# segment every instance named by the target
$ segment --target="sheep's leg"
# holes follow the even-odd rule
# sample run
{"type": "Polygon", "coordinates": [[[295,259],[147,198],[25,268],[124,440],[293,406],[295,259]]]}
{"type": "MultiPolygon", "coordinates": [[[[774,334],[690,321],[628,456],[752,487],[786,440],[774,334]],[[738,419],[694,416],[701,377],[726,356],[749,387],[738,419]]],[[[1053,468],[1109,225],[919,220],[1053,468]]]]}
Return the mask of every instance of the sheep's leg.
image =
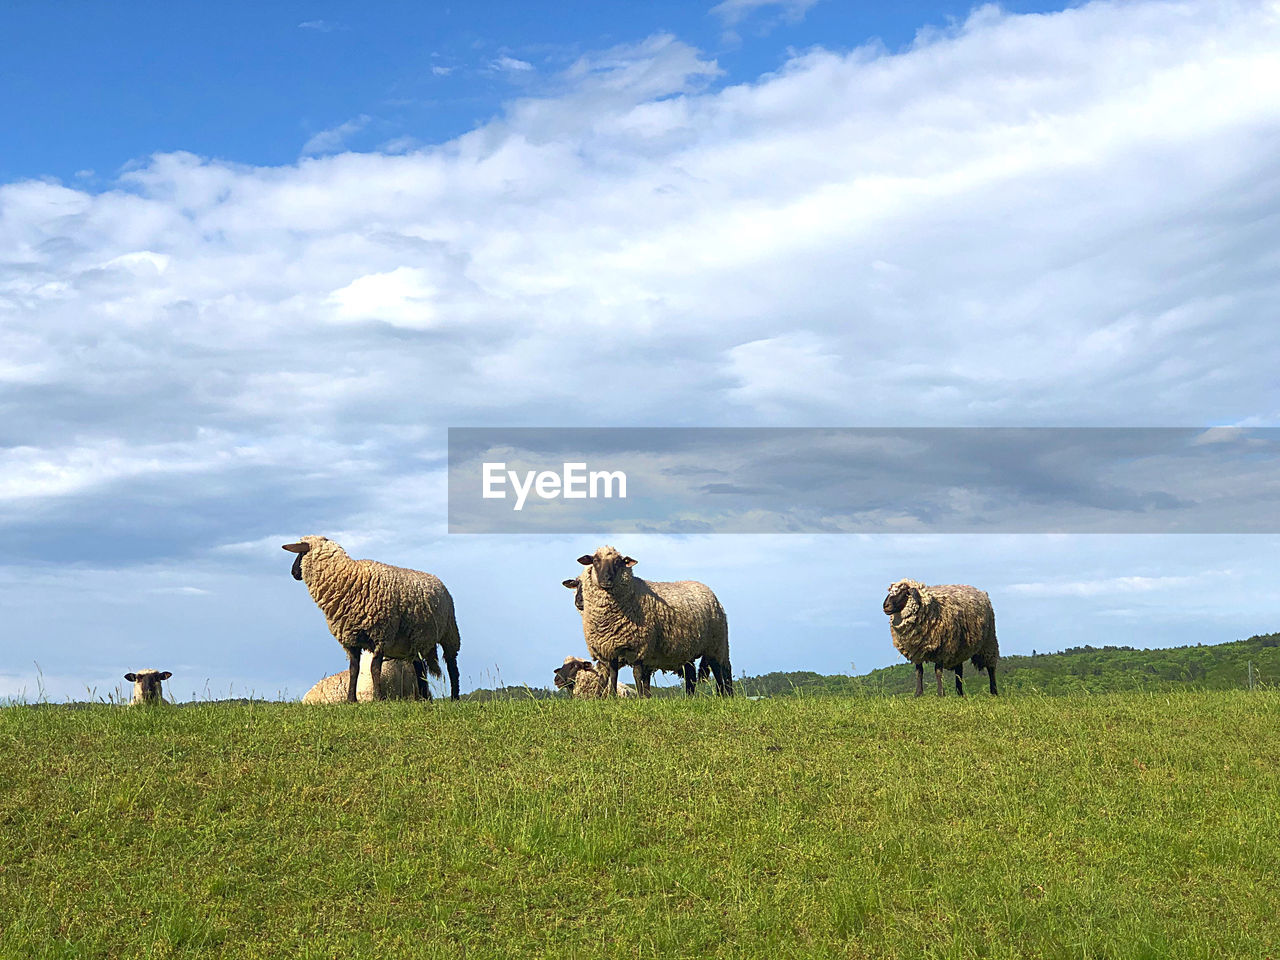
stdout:
{"type": "Polygon", "coordinates": [[[988,673],[990,694],[994,696],[997,695],[997,688],[995,670],[994,666],[988,665],[987,669],[988,673]]]}
{"type": "Polygon", "coordinates": [[[385,694],[382,685],[381,671],[384,658],[381,653],[376,651],[372,654],[370,668],[371,676],[372,696],[375,701],[385,699],[385,694]]]}
{"type": "Polygon", "coordinates": [[[685,683],[685,688],[687,696],[692,696],[696,694],[697,671],[695,666],[692,662],[687,664],[683,668],[683,676],[685,683]]]}
{"type": "Polygon", "coordinates": [[[940,664],[935,663],[935,674],[937,693],[939,697],[944,697],[944,691],[943,670],[940,664]]]}
{"type": "Polygon", "coordinates": [[[915,696],[920,697],[923,693],[923,685],[924,667],[923,662],[919,662],[914,665],[916,678],[915,696]]]}
{"type": "Polygon", "coordinates": [[[715,680],[718,696],[732,696],[732,685],[731,668],[729,664],[712,659],[710,665],[715,680]]]}
{"type": "Polygon", "coordinates": [[[607,689],[606,696],[612,697],[616,697],[618,693],[618,675],[620,667],[620,662],[616,659],[611,659],[608,663],[607,689]]]}
{"type": "Polygon", "coordinates": [[[460,699],[459,692],[459,669],[457,663],[457,652],[451,654],[446,652],[445,656],[446,660],[446,666],[450,683],[450,699],[456,701],[460,699]]]}
{"type": "Polygon", "coordinates": [[[637,694],[641,697],[650,697],[650,680],[653,671],[641,661],[636,661],[633,665],[633,675],[637,690],[637,694]]]}
{"type": "Polygon", "coordinates": [[[433,699],[428,682],[426,665],[424,660],[418,658],[413,661],[413,665],[418,693],[419,698],[428,701],[433,699]]]}
{"type": "Polygon", "coordinates": [[[955,669],[955,682],[957,695],[962,697],[964,696],[963,677],[963,664],[958,664],[955,669]]]}
{"type": "Polygon", "coordinates": [[[357,689],[361,656],[361,647],[346,647],[349,663],[349,674],[347,696],[347,701],[354,704],[357,700],[357,689]]]}

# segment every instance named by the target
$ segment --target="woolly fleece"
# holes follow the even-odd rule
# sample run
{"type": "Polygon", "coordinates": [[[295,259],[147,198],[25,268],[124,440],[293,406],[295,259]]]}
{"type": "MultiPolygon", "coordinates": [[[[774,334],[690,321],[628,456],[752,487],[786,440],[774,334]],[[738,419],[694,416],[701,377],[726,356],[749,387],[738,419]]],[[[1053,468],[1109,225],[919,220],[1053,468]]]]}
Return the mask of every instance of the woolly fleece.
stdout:
{"type": "Polygon", "coordinates": [[[919,601],[913,593],[902,610],[890,616],[891,637],[895,648],[912,663],[932,662],[945,669],[954,669],[971,658],[979,668],[994,669],[999,659],[993,607],[987,593],[969,585],[944,585],[928,586],[912,580],[902,580],[889,587],[891,592],[901,584],[918,590],[919,601]]]}
{"type": "Polygon", "coordinates": [[[364,559],[354,560],[335,542],[321,536],[306,536],[299,541],[308,545],[307,552],[299,555],[302,578],[310,594],[323,613],[330,631],[344,648],[361,647],[393,660],[424,659],[432,676],[442,676],[436,646],[455,656],[461,647],[452,598],[442,582],[432,574],[364,559]]]}

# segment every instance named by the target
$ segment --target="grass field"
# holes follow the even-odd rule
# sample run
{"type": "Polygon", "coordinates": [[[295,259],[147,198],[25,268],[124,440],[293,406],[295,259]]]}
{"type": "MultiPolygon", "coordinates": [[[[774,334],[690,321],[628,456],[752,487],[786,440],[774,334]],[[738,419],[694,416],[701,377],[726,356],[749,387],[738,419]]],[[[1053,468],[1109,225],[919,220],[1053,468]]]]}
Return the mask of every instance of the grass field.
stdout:
{"type": "Polygon", "coordinates": [[[277,703],[146,708],[16,706],[0,709],[0,957],[412,957],[475,956],[1260,958],[1280,955],[1280,692],[1263,691],[990,699],[791,698],[757,701],[395,703],[319,708],[277,703]]]}

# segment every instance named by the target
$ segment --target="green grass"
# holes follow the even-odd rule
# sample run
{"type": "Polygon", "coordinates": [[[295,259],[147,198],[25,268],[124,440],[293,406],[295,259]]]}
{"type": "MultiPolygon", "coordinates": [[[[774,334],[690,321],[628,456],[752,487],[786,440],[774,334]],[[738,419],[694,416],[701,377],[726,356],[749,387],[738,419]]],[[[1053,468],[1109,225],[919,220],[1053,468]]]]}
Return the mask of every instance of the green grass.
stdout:
{"type": "Polygon", "coordinates": [[[762,701],[396,703],[318,708],[276,703],[150,708],[17,706],[0,709],[0,957],[651,957],[948,957],[1149,958],[1280,957],[1280,693],[1261,691],[1046,698],[784,698],[762,701]]]}

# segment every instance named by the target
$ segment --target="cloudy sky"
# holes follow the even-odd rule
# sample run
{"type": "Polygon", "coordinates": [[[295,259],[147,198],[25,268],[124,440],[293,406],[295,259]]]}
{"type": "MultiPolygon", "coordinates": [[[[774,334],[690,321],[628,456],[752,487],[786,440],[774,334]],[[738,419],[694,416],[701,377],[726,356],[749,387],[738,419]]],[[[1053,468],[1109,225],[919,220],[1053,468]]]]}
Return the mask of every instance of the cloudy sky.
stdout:
{"type": "MultiPolygon", "coordinates": [[[[100,697],[140,666],[173,670],[175,696],[296,695],[344,661],[279,544],[323,532],[359,555],[434,571],[450,586],[459,609],[464,687],[549,682],[551,668],[583,646],[571,597],[558,585],[595,538],[447,534],[446,437],[448,426],[1280,426],[1276,371],[1280,262],[1280,10],[1275,3],[1093,3],[1067,8],[731,0],[699,9],[690,4],[424,5],[241,4],[5,5],[0,177],[0,696],[100,697]]],[[[1162,536],[628,536],[617,542],[651,579],[704,579],[726,603],[736,671],[866,669],[894,661],[879,601],[892,579],[976,583],[991,592],[1006,653],[1084,644],[1217,642],[1280,629],[1279,538],[1272,535],[1162,536]]]]}

